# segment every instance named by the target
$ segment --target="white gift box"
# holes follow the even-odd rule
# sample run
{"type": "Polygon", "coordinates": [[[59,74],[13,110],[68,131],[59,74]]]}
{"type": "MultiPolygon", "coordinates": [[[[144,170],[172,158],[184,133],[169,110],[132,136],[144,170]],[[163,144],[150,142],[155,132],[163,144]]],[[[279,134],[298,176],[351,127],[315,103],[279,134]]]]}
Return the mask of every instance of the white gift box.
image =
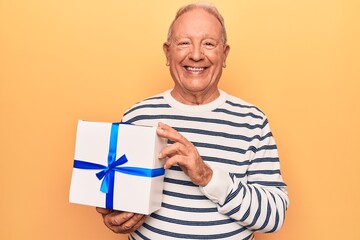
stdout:
{"type": "Polygon", "coordinates": [[[167,140],[157,136],[156,131],[156,127],[142,126],[120,123],[94,122],[79,120],[77,129],[74,166],[71,180],[69,202],[136,213],[149,214],[160,208],[162,199],[163,182],[164,176],[163,162],[158,159],[159,152],[166,146],[167,140]]]}

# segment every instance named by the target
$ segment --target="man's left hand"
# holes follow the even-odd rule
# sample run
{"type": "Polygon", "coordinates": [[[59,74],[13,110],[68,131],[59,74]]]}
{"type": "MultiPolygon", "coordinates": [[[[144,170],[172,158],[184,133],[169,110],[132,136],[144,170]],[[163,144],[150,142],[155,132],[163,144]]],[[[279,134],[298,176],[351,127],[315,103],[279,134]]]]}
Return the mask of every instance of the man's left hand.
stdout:
{"type": "Polygon", "coordinates": [[[166,147],[160,152],[159,159],[163,159],[168,157],[163,168],[167,169],[174,165],[178,165],[191,180],[195,184],[201,186],[206,186],[212,178],[212,172],[211,168],[207,165],[205,163],[201,157],[195,146],[182,135],[177,131],[171,127],[163,123],[158,124],[157,132],[158,136],[169,139],[174,142],[174,143],[166,147]]]}

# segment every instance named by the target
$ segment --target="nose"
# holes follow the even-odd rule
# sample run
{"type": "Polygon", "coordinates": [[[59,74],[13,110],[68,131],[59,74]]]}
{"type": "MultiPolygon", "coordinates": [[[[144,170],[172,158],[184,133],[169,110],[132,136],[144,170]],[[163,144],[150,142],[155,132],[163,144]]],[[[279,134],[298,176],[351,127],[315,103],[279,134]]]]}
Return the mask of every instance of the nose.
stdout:
{"type": "Polygon", "coordinates": [[[189,58],[194,61],[200,61],[204,59],[204,55],[203,50],[201,45],[193,45],[191,49],[191,52],[189,54],[189,58]]]}

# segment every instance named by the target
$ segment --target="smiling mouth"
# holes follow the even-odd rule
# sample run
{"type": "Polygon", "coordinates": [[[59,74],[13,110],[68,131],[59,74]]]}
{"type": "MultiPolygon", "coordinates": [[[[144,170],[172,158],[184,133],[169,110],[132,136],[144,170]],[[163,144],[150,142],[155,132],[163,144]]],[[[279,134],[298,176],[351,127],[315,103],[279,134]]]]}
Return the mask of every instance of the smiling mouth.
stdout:
{"type": "Polygon", "coordinates": [[[192,72],[195,73],[199,73],[204,71],[208,68],[206,67],[196,67],[186,66],[184,67],[186,71],[192,72]]]}

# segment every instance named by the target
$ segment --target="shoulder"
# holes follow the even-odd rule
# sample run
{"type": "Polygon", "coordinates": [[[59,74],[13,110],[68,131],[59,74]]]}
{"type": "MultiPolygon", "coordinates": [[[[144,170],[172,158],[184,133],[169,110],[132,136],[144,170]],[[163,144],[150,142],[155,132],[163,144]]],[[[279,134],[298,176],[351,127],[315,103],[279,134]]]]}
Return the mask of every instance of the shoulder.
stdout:
{"type": "Polygon", "coordinates": [[[223,108],[227,111],[233,112],[246,115],[252,116],[256,118],[264,120],[265,119],[266,119],[265,113],[258,107],[257,106],[242,99],[229,94],[227,94],[226,100],[223,106],[223,108]]]}
{"type": "Polygon", "coordinates": [[[124,121],[130,117],[128,116],[145,112],[150,112],[154,110],[155,109],[164,108],[168,108],[170,107],[166,102],[164,99],[164,92],[163,92],[144,99],[136,103],[132,106],[126,110],[123,116],[123,121],[124,121]]]}

